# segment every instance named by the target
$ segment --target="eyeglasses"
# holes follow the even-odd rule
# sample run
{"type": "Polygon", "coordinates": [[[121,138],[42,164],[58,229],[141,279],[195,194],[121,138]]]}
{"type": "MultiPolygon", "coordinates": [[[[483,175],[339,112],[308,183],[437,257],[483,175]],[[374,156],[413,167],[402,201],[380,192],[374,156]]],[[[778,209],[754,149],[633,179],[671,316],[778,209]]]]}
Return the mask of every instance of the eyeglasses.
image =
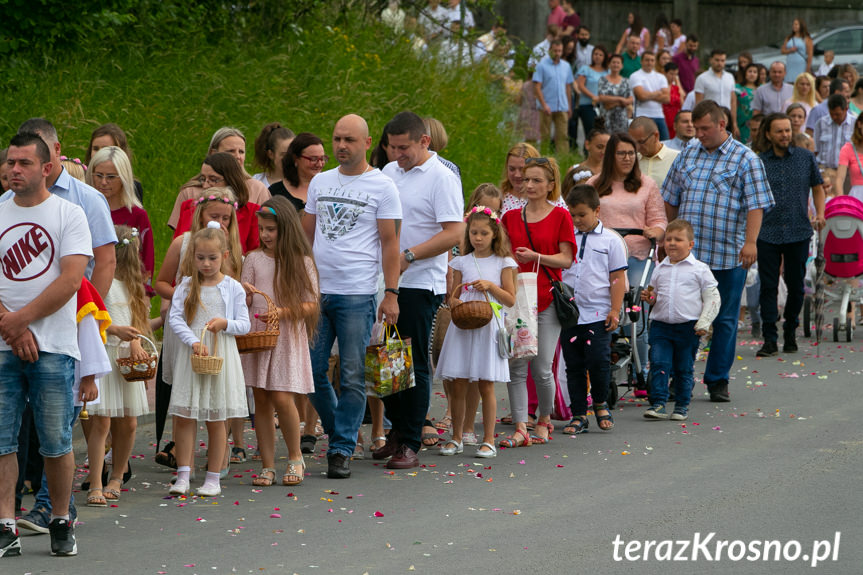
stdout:
{"type": "Polygon", "coordinates": [[[645,138],[640,140],[636,140],[636,141],[639,145],[644,146],[653,136],[657,134],[657,132],[653,132],[645,138]]]}
{"type": "Polygon", "coordinates": [[[524,160],[526,165],[530,164],[534,164],[541,165],[548,164],[549,162],[548,158],[542,157],[529,157],[524,160]]]}
{"type": "Polygon", "coordinates": [[[112,184],[121,178],[118,174],[110,174],[94,173],[93,176],[94,180],[104,181],[110,184],[112,184]]]}
{"type": "Polygon", "coordinates": [[[615,153],[617,157],[622,158],[630,157],[634,157],[636,156],[636,152],[632,150],[625,151],[623,150],[617,150],[615,153]]]}
{"type": "Polygon", "coordinates": [[[317,157],[313,157],[302,155],[304,156],[299,156],[312,164],[326,164],[329,160],[329,156],[325,155],[317,157]]]}
{"type": "Polygon", "coordinates": [[[225,178],[218,176],[211,176],[207,177],[201,176],[196,180],[202,185],[208,183],[211,185],[215,186],[225,183],[225,178]]]}

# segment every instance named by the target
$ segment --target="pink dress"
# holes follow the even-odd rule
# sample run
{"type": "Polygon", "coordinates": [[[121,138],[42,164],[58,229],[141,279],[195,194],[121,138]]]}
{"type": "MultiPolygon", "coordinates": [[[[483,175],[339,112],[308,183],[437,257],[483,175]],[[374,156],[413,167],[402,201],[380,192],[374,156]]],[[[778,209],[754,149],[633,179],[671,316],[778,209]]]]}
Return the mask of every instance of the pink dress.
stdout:
{"type": "MultiPolygon", "coordinates": [[[[241,359],[246,386],[260,388],[270,391],[278,391],[308,394],[314,392],[314,386],[308,340],[305,324],[282,319],[279,324],[280,334],[276,346],[273,350],[255,353],[242,354],[241,359]]],[[[274,294],[273,283],[275,268],[274,259],[257,249],[246,256],[240,281],[251,283],[260,291],[266,293],[278,307],[274,294]]],[[[267,309],[266,301],[261,296],[254,296],[249,307],[249,315],[252,322],[252,331],[264,330],[264,324],[253,315],[266,313],[267,309]]],[[[317,292],[317,275],[311,260],[307,258],[306,267],[317,292]]],[[[304,301],[315,301],[315,294],[308,294],[304,301]]]]}

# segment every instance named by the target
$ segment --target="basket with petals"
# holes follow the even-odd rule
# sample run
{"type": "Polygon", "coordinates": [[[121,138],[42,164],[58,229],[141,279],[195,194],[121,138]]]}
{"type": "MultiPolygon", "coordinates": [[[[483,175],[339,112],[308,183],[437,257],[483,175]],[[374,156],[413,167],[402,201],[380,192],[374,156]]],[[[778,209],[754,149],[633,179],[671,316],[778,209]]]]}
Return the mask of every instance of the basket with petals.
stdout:
{"type": "Polygon", "coordinates": [[[139,339],[146,341],[153,350],[146,360],[135,360],[130,357],[117,357],[115,361],[122,377],[128,382],[146,381],[152,379],[156,375],[158,360],[158,353],[154,342],[145,336],[139,335],[139,339]]]}
{"type": "MultiPolygon", "coordinates": [[[[203,375],[216,375],[220,373],[225,358],[216,356],[218,336],[214,332],[212,335],[213,342],[212,351],[212,355],[205,355],[191,354],[191,360],[192,368],[195,373],[203,375]]],[[[203,345],[207,330],[206,325],[202,330],[200,341],[203,345]]]]}
{"type": "Polygon", "coordinates": [[[262,297],[266,300],[268,319],[266,323],[266,329],[262,331],[258,331],[250,332],[244,335],[235,336],[236,341],[239,353],[251,353],[265,351],[275,348],[280,333],[277,309],[271,298],[266,294],[254,288],[250,288],[250,292],[253,296],[257,295],[262,297]]]}
{"type": "Polygon", "coordinates": [[[480,300],[472,301],[458,301],[456,298],[461,288],[468,284],[464,283],[457,286],[453,291],[450,311],[452,323],[459,328],[464,330],[477,329],[487,325],[491,320],[493,316],[493,310],[488,296],[484,291],[485,301],[480,300]]]}

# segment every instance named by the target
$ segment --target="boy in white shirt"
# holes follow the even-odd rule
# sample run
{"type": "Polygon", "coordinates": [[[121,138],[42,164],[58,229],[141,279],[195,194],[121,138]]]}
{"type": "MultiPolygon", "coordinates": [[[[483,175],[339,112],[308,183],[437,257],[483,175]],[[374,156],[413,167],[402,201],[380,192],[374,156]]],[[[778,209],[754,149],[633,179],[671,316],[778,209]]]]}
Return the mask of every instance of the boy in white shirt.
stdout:
{"type": "Polygon", "coordinates": [[[627,258],[623,240],[619,234],[604,227],[599,219],[600,199],[594,187],[587,185],[576,185],[564,196],[576,231],[576,246],[575,263],[562,274],[563,281],[574,288],[574,300],[579,310],[578,325],[561,331],[560,340],[566,365],[567,381],[571,404],[572,419],[562,432],[566,434],[578,434],[588,429],[587,409],[588,373],[594,412],[600,430],[607,431],[613,428],[613,419],[607,404],[611,369],[610,352],[611,334],[618,326],[626,282],[627,258]]]}
{"type": "Polygon", "coordinates": [[[694,232],[690,223],[678,218],[668,224],[664,240],[667,257],[656,266],[647,291],[641,293],[641,299],[651,305],[649,399],[652,406],[643,414],[646,419],[661,420],[669,418],[665,405],[668,400],[669,376],[673,375],[675,406],[670,420],[686,421],[693,387],[694,362],[701,336],[706,334],[707,330],[719,312],[720,298],[716,280],[706,264],[696,259],[691,253],[694,243],[694,232]]]}

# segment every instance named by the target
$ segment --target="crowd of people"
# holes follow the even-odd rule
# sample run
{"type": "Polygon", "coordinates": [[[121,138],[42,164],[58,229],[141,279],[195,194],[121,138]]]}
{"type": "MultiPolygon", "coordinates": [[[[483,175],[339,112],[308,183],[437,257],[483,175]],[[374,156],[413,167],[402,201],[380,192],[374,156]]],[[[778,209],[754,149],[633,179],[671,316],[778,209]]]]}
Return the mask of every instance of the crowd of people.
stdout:
{"type": "MultiPolygon", "coordinates": [[[[84,161],[65,158],[55,126],[41,117],[25,121],[2,154],[0,211],[0,485],[0,557],[21,554],[18,527],[50,534],[52,555],[75,555],[72,431],[84,408],[90,477],[82,484],[88,507],[116,505],[132,473],[130,460],[138,416],[150,411],[143,378],[130,377],[129,364],[155,370],[157,427],[170,415],[172,441],[158,445],[157,462],[177,469],[169,491],[173,496],[219,496],[230,463],[247,460],[242,440],[246,418],[252,413],[261,468],[253,485],[300,485],[306,478],[304,453],[313,453],[319,436],[327,434],[327,478],[346,479],[366,453],[360,429],[368,406],[372,422],[371,456],[391,469],[414,469],[424,446],[451,457],[476,443],[476,458],[552,440],[553,419],[567,421],[562,433],[577,434],[589,428],[588,410],[604,433],[615,427],[610,404],[611,336],[619,330],[627,287],[647,281],[642,303],[652,322],[640,341],[647,419],[687,420],[693,395],[695,354],[704,335],[711,337],[703,381],[711,402],[727,402],[746,270],[758,263],[762,357],[777,353],[779,275],[787,286],[783,331],[785,352],[794,352],[811,233],[824,225],[825,180],[841,195],[846,179],[853,196],[863,190],[861,124],[848,108],[860,87],[837,71],[825,98],[813,76],[805,24],[797,20],[786,45],[809,54],[792,87],[784,82],[796,64],[773,63],[762,86],[760,70],[743,64],[737,84],[725,70],[725,53],[713,50],[709,69],[699,74],[698,38],[660,16],[652,32],[633,14],[614,54],[593,45],[571,2],[551,0],[547,46],[535,51],[536,67],[527,92],[539,117],[539,145],[564,155],[573,139],[571,117],[583,124],[586,158],[564,171],[527,138],[507,151],[500,185],[481,184],[465,199],[459,167],[436,152],[446,147],[446,132],[437,120],[402,111],[387,123],[375,147],[365,119],[351,114],[336,121],[329,145],[338,166],[329,170],[325,139],[270,122],[254,141],[255,176],[246,173],[246,137],[234,127],[216,130],[198,173],[180,188],[168,223],[175,233],[155,279],[153,232],[125,133],[114,123],[94,130],[84,161]],[[367,397],[366,348],[379,325],[395,326],[401,339],[410,340],[414,386],[380,398],[367,397]],[[433,367],[432,329],[443,303],[453,309],[468,301],[508,310],[476,330],[449,325],[433,367]],[[208,451],[204,481],[192,489],[197,424],[206,425],[208,451]],[[442,438],[430,417],[433,379],[443,381],[448,403],[442,438]],[[237,339],[278,327],[278,336],[270,349],[241,355],[237,339]],[[499,422],[515,428],[498,442],[495,383],[506,383],[511,413],[499,422]],[[35,507],[16,520],[25,479],[37,490],[35,507]],[[289,459],[280,480],[276,466],[276,430],[280,428],[289,459]],[[151,297],[162,297],[160,317],[150,318],[151,297]],[[473,425],[481,401],[483,436],[480,442],[473,425]],[[153,333],[164,330],[157,361],[153,333]],[[525,334],[530,344],[514,353],[525,334]],[[557,38],[561,29],[578,41],[557,38]],[[570,401],[560,405],[561,385],[570,401]]],[[[451,40],[459,25],[474,27],[464,7],[431,1],[412,23],[394,2],[383,15],[389,25],[429,42],[451,40]]]]}

